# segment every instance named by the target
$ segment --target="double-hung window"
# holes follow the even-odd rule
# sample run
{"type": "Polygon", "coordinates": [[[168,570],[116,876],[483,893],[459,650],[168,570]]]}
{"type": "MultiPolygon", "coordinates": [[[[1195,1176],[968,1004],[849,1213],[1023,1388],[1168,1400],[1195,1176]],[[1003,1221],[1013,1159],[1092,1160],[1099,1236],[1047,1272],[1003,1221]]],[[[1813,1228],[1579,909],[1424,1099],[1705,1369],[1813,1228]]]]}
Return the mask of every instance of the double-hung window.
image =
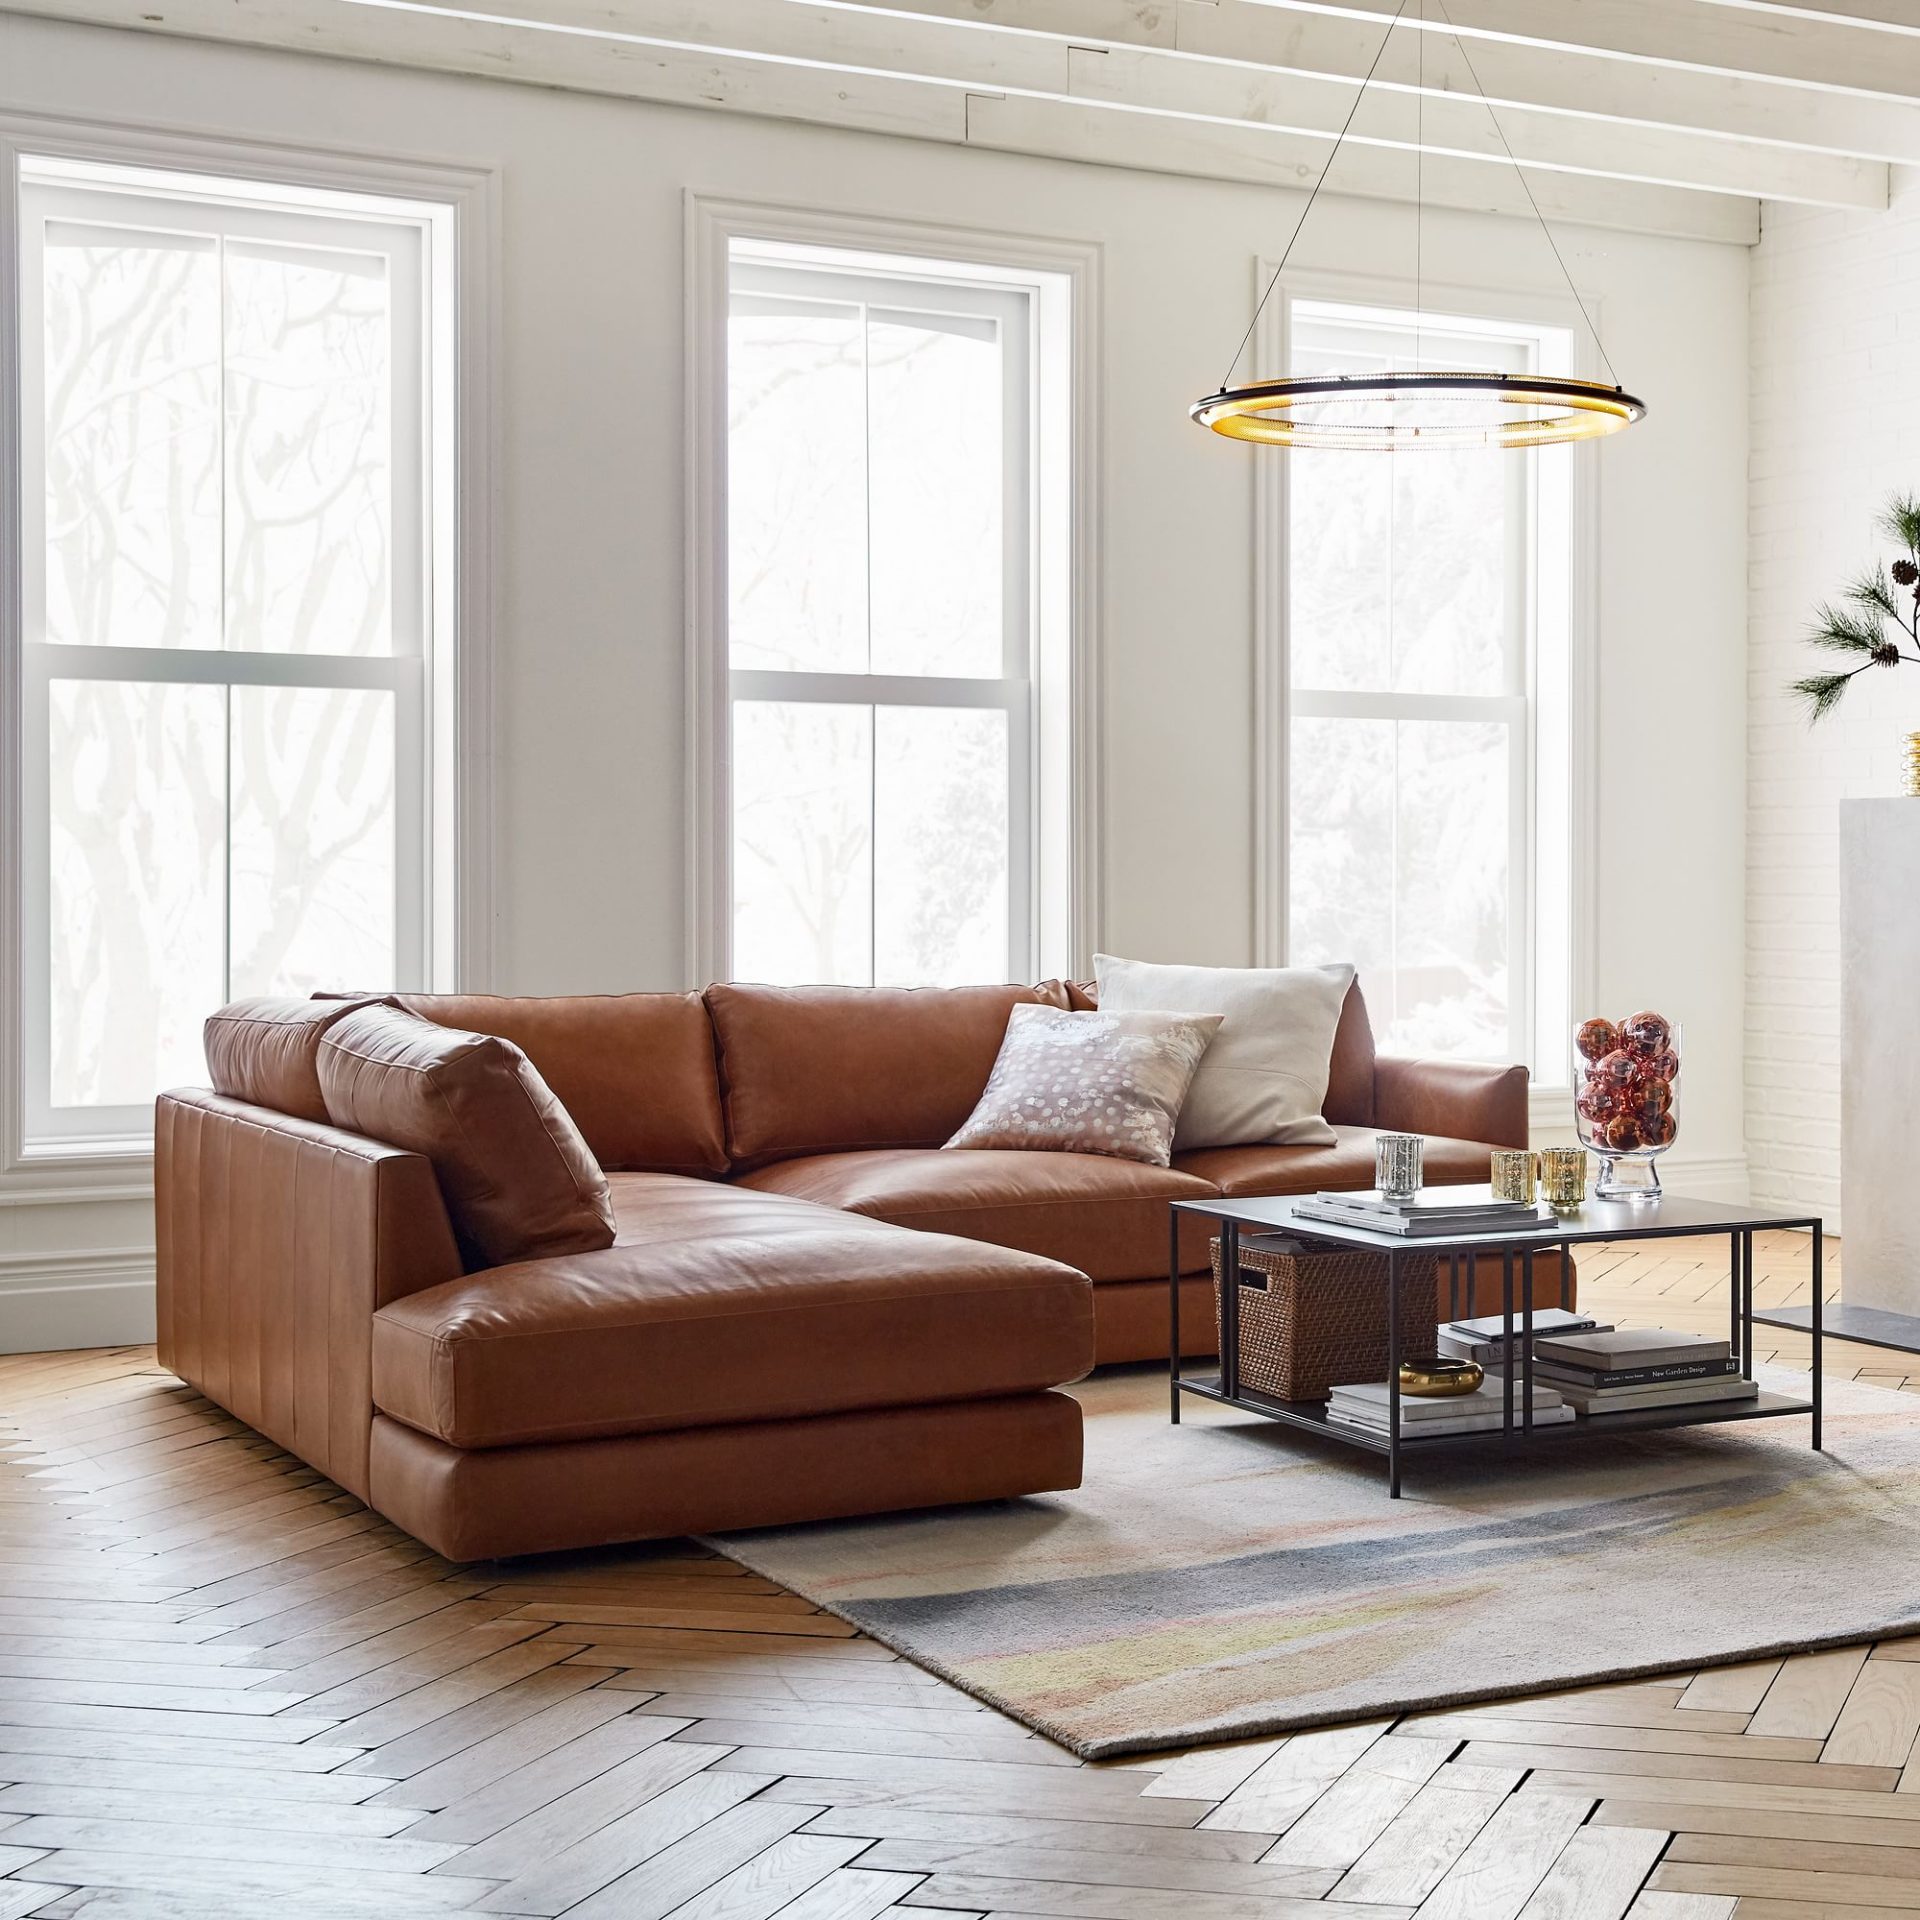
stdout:
{"type": "Polygon", "coordinates": [[[1040,611],[1044,474],[1037,289],[878,257],[827,260],[735,242],[729,264],[725,475],[728,562],[730,975],[777,983],[932,984],[1034,977],[1048,906],[1041,874],[1049,773],[1042,756],[1046,623],[1040,611]]]}
{"type": "MultiPolygon", "coordinates": [[[[1289,661],[1288,952],[1298,960],[1355,960],[1383,1050],[1531,1064],[1542,1085],[1565,1085],[1572,880],[1570,703],[1571,449],[1535,452],[1305,453],[1288,457],[1287,640],[1289,661]]],[[[1564,329],[1469,321],[1296,299],[1289,310],[1292,367],[1299,374],[1415,368],[1549,373],[1564,370],[1570,338],[1564,329]]]]}
{"type": "Polygon", "coordinates": [[[156,1090],[204,1078],[199,1033],[206,1013],[236,996],[429,983],[435,920],[431,757],[435,609],[444,610],[444,405],[436,398],[435,211],[362,196],[32,160],[23,165],[20,236],[24,1104],[28,1150],[67,1151],[145,1136],[156,1090]]]}

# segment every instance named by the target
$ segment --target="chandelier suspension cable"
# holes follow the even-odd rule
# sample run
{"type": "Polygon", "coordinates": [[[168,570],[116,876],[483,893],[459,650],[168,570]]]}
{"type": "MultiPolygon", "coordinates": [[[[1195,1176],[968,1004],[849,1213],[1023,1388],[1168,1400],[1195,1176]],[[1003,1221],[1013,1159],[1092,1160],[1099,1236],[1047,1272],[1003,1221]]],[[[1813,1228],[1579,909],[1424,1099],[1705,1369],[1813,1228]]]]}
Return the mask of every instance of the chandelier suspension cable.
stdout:
{"type": "MultiPolygon", "coordinates": [[[[1442,18],[1446,23],[1490,122],[1527,197],[1531,211],[1547,242],[1568,289],[1594,342],[1608,377],[1617,388],[1621,384],[1590,311],[1566,264],[1549,224],[1542,213],[1522,165],[1516,157],[1467,49],[1465,38],[1454,25],[1444,0],[1436,0],[1442,18]]],[[[1422,0],[1423,17],[1426,0],[1422,0]]]]}
{"type": "Polygon", "coordinates": [[[1422,29],[1418,35],[1418,65],[1416,95],[1416,152],[1414,354],[1414,371],[1422,365],[1424,305],[1423,286],[1424,201],[1424,120],[1427,36],[1425,30],[1427,0],[1420,0],[1420,20],[1422,29]]]}
{"type": "Polygon", "coordinates": [[[1221,391],[1227,389],[1277,285],[1355,117],[1409,1],[1401,1],[1388,25],[1341,129],[1316,180],[1280,260],[1260,297],[1253,316],[1220,382],[1221,391]]]}
{"type": "Polygon", "coordinates": [[[1389,353],[1387,369],[1294,373],[1232,385],[1393,40],[1412,0],[1398,0],[1360,85],[1218,388],[1188,408],[1194,422],[1228,438],[1287,447],[1397,452],[1495,447],[1518,450],[1610,435],[1646,417],[1646,405],[1622,386],[1593,317],[1447,8],[1447,0],[1439,0],[1441,27],[1430,20],[1427,0],[1420,0],[1417,42],[1412,366],[1396,367],[1400,353],[1389,353]],[[1428,88],[1427,35],[1437,30],[1452,37],[1504,153],[1605,370],[1607,380],[1480,369],[1425,370],[1425,101],[1428,88]]]}
{"type": "MultiPolygon", "coordinates": [[[[1423,364],[1424,163],[1424,125],[1426,33],[1417,33],[1416,118],[1416,189],[1414,219],[1414,332],[1412,370],[1418,372],[1423,364]]],[[[1387,537],[1386,600],[1387,656],[1390,663],[1396,660],[1396,622],[1398,593],[1397,501],[1400,475],[1397,448],[1390,451],[1386,489],[1387,505],[1387,537]]],[[[1393,728],[1393,779],[1398,782],[1400,729],[1393,728]]],[[[1420,0],[1420,20],[1424,29],[1427,0],[1420,0]]],[[[1397,920],[1397,900],[1393,910],[1397,920]]]]}

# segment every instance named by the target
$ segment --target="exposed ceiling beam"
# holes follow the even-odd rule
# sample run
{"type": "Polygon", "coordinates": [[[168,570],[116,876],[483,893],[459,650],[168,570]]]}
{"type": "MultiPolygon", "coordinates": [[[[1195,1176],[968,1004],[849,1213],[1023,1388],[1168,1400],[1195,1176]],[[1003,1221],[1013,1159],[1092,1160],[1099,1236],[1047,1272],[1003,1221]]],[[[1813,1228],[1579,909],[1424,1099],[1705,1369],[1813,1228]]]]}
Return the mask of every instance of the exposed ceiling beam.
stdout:
{"type": "MultiPolygon", "coordinates": [[[[1527,167],[1530,173],[1572,173],[1818,205],[1880,209],[1889,203],[1889,170],[1885,163],[1724,138],[1684,128],[1638,125],[1488,104],[1465,93],[1369,93],[1347,134],[1348,143],[1527,167]]],[[[1073,46],[1071,96],[1227,123],[1337,136],[1355,104],[1354,84],[1239,62],[1168,54],[1147,48],[1073,46]]]]}
{"type": "Polygon", "coordinates": [[[1911,0],[1700,0],[1700,3],[1740,7],[1756,11],[1803,16],[1823,21],[1834,20],[1887,27],[1920,37],[1920,21],[1911,0]]]}
{"type": "MultiPolygon", "coordinates": [[[[1318,165],[1292,138],[1240,127],[1047,103],[1023,95],[969,95],[968,142],[1108,164],[1281,186],[1310,185],[1318,165]]],[[[1568,222],[1751,245],[1759,236],[1758,203],[1749,199],[1612,180],[1538,175],[1531,182],[1539,212],[1555,226],[1568,222]]],[[[1429,155],[1423,169],[1422,192],[1428,204],[1530,218],[1527,200],[1512,171],[1429,155]]],[[[1329,181],[1329,192],[1409,201],[1414,187],[1412,156],[1363,148],[1344,151],[1329,181]]],[[[1312,229],[1302,243],[1302,259],[1312,261],[1312,229]]],[[[1290,215],[1277,225],[1276,240],[1285,243],[1290,215]]]]}
{"type": "Polygon", "coordinates": [[[657,103],[720,109],[956,143],[965,141],[966,89],[879,78],[864,81],[828,70],[722,60],[620,40],[512,30],[416,11],[380,11],[323,0],[250,0],[244,11],[225,0],[157,0],[115,0],[6,0],[0,7],[0,49],[11,14],[130,29],[150,35],[302,51],[338,59],[471,75],[657,103]]]}
{"type": "Polygon", "coordinates": [[[1577,4],[1554,4],[1549,0],[1425,0],[1424,18],[1419,0],[1400,11],[1397,0],[1256,0],[1283,10],[1349,14],[1385,27],[1395,20],[1415,31],[1578,50],[1618,59],[1678,65],[1712,73],[1763,77],[1799,86],[1920,100],[1920,59],[1914,25],[1825,9],[1730,4],[1728,0],[1577,0],[1577,4]]]}
{"type": "MultiPolygon", "coordinates": [[[[945,54],[956,71],[935,80],[828,53],[813,23],[820,13],[857,27],[863,12],[763,0],[796,34],[785,47],[715,49],[635,32],[628,23],[653,17],[686,34],[688,0],[516,0],[512,18],[420,0],[252,0],[238,8],[229,0],[4,0],[9,11],[503,78],[654,101],[727,109],[1120,166],[1299,188],[1318,178],[1332,144],[1326,134],[1207,120],[1073,96],[1073,86],[1097,81],[1065,42],[955,28],[967,43],[945,54]],[[1020,62],[1029,81],[1042,70],[1035,62],[1050,62],[1048,90],[1022,94],[1006,69],[1020,62]]],[[[1748,195],[1542,171],[1530,176],[1534,195],[1547,218],[1749,244],[1757,235],[1758,203],[1748,195]]],[[[1525,195],[1510,166],[1441,153],[1426,160],[1421,188],[1431,205],[1525,213],[1525,195]]],[[[1385,145],[1360,144],[1343,153],[1330,183],[1333,191],[1406,200],[1416,184],[1413,156],[1385,145]]]]}
{"type": "MultiPolygon", "coordinates": [[[[1487,97],[1499,104],[1636,127],[1652,125],[1885,161],[1920,162],[1920,101],[1894,100],[1785,84],[1775,79],[1731,75],[1513,40],[1482,40],[1468,47],[1454,34],[1429,33],[1423,85],[1430,90],[1487,97]]],[[[1174,0],[1175,44],[1183,50],[1356,79],[1365,74],[1381,44],[1382,27],[1373,20],[1246,0],[1174,0]]],[[[1390,55],[1382,63],[1386,85],[1407,88],[1423,83],[1418,64],[1390,55]]],[[[1457,14],[1458,0],[1428,0],[1431,12],[1444,5],[1457,14]]],[[[1544,0],[1533,0],[1536,21],[1550,17],[1544,0]]],[[[1023,5],[1023,0],[983,0],[986,7],[1023,5]]],[[[885,4],[919,6],[923,0],[885,0],[885,4]]]]}
{"type": "MultiPolygon", "coordinates": [[[[1498,107],[1619,126],[1630,133],[1649,126],[1875,161],[1920,163],[1920,103],[1624,59],[1581,48],[1481,39],[1466,53],[1451,34],[1429,33],[1423,77],[1417,60],[1391,49],[1375,82],[1388,92],[1489,97],[1498,107]]],[[[983,30],[1035,33],[1098,45],[1174,50],[1357,85],[1381,50],[1382,21],[1343,11],[1310,11],[1252,0],[836,0],[884,16],[949,20],[983,30]]]]}
{"type": "MultiPolygon", "coordinates": [[[[1201,120],[1305,140],[1284,158],[1290,170],[1301,151],[1315,174],[1350,121],[1349,146],[1491,165],[1506,176],[1516,158],[1538,173],[1583,175],[1838,207],[1885,208],[1889,169],[1882,163],[1724,139],[1682,128],[1652,128],[1518,108],[1491,109],[1474,96],[1371,90],[1355,116],[1358,82],[1167,50],[1077,44],[1066,37],[809,0],[592,0],[415,0],[422,9],[550,26],[570,31],[616,33],[709,56],[790,61],[1103,106],[1110,110],[1201,120]]],[[[1520,201],[1518,188],[1503,178],[1474,195],[1520,201]]],[[[1418,43],[1407,46],[1406,75],[1418,74],[1418,43]]],[[[1399,176],[1410,193],[1415,183],[1410,159],[1399,176]]]]}

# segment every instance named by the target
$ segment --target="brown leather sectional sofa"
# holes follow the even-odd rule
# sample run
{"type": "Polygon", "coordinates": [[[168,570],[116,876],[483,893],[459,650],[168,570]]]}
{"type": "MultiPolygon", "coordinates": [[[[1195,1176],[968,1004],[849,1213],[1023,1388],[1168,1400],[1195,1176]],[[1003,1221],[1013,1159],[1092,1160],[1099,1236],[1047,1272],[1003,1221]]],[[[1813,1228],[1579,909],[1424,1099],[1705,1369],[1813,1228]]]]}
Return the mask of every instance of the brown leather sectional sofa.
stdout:
{"type": "MultiPolygon", "coordinates": [[[[1173,1167],[1047,1152],[937,1151],[976,1104],[1016,1001],[1091,1005],[1081,987],[892,990],[715,986],[703,993],[554,998],[394,995],[426,1021],[516,1042],[578,1127],[611,1189],[612,1246],[490,1266],[451,1219],[431,1160],[330,1123],[302,1024],[237,1027],[211,1054],[218,1089],[164,1094],[156,1114],[160,1358],[171,1370],[449,1557],[459,1560],[1035,1493],[1079,1484],[1080,1409],[1060,1388],[1098,1363],[1165,1357],[1169,1200],[1215,1194],[1261,1195],[1369,1185],[1376,1127],[1425,1133],[1430,1180],[1485,1180],[1489,1147],[1526,1142],[1525,1070],[1377,1058],[1357,988],[1342,1015],[1326,1109],[1336,1146],[1220,1148],[1178,1156],[1173,1167]]],[[[1203,1232],[1183,1240],[1183,1345],[1210,1351],[1212,1313],[1203,1232]]],[[[1536,1284],[1557,1299],[1560,1276],[1543,1265],[1536,1284]]]]}

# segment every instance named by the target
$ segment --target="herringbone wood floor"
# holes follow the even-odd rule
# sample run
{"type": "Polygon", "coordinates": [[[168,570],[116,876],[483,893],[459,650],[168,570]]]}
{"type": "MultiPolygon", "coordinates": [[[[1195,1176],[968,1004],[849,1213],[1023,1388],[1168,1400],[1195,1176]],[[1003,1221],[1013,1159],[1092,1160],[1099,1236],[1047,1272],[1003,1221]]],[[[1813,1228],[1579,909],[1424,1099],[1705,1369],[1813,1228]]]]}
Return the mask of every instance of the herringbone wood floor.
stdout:
{"type": "MultiPolygon", "coordinates": [[[[450,1567],[157,1369],[147,1349],[0,1359],[0,1916],[85,1914],[96,1920],[291,1920],[461,1911],[619,1920],[860,1920],[897,1909],[1096,1920],[1287,1920],[1322,1913],[1360,1920],[1693,1920],[1914,1914],[1920,1896],[1920,1639],[1106,1766],[1085,1766],[767,1583],[685,1546],[474,1569],[450,1567]]],[[[1725,1300],[1721,1242],[1600,1251],[1583,1262],[1584,1296],[1624,1321],[1719,1327],[1725,1300]]],[[[1803,1272],[1803,1246],[1785,1239],[1762,1250],[1761,1299],[1786,1300],[1803,1272]]],[[[1894,1356],[1834,1345],[1830,1370],[1900,1378],[1894,1356]]]]}

